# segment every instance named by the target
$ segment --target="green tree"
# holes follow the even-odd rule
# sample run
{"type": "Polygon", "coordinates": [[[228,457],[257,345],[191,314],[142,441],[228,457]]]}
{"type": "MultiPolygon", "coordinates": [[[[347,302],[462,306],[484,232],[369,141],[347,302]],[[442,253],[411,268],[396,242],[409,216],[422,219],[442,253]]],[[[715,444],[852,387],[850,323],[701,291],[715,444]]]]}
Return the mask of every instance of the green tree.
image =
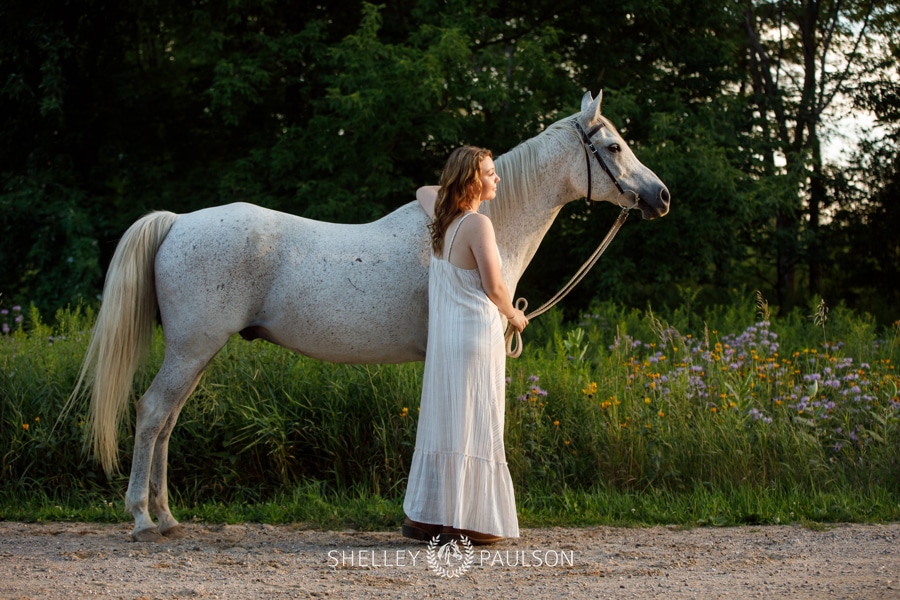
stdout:
{"type": "MultiPolygon", "coordinates": [[[[238,199],[314,218],[348,222],[368,221],[412,199],[416,186],[435,181],[448,151],[462,142],[484,145],[500,154],[576,108],[583,90],[604,91],[604,108],[643,161],[666,181],[674,197],[671,215],[654,223],[629,222],[597,269],[565,304],[582,309],[595,297],[672,304],[692,295],[702,302],[724,302],[735,286],[781,289],[787,305],[793,296],[792,274],[805,259],[812,281],[824,277],[814,265],[833,262],[820,229],[835,213],[834,201],[852,197],[835,186],[850,176],[820,162],[822,129],[834,117],[835,97],[884,98],[893,57],[880,45],[897,26],[889,4],[631,0],[620,2],[408,0],[377,5],[361,2],[313,4],[242,0],[222,4],[88,0],[49,4],[10,0],[0,5],[0,288],[7,302],[36,302],[45,313],[79,297],[94,298],[117,239],[134,218],[153,208],[183,212],[238,199]],[[864,70],[861,56],[880,59],[864,70]]],[[[608,208],[573,204],[563,212],[519,289],[535,303],[552,294],[567,276],[565,265],[578,265],[615,217],[608,208]]],[[[850,234],[839,219],[828,223],[828,236],[850,234]]]]}
{"type": "Polygon", "coordinates": [[[746,35],[746,62],[740,65],[747,78],[741,83],[753,102],[753,127],[758,134],[760,155],[755,172],[757,176],[779,182],[783,192],[778,195],[780,207],[773,225],[772,240],[775,250],[775,285],[779,304],[788,309],[797,303],[797,268],[805,261],[809,293],[814,295],[822,292],[822,266],[826,261],[826,250],[820,237],[820,226],[832,200],[827,193],[831,169],[822,156],[823,129],[829,120],[835,120],[844,108],[839,102],[886,65],[874,59],[886,55],[884,47],[897,31],[896,7],[893,2],[812,0],[777,2],[747,0],[742,4],[746,35]]]}

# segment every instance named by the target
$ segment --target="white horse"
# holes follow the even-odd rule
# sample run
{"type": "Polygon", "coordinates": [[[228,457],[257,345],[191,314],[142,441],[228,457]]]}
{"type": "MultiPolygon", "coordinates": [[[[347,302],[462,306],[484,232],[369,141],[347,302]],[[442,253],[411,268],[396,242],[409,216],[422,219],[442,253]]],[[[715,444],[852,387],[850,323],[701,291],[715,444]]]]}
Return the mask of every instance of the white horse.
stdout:
{"type": "MultiPolygon", "coordinates": [[[[73,401],[83,386],[92,387],[89,419],[94,452],[108,473],[116,469],[119,425],[127,412],[135,372],[148,350],[158,310],[166,344],[164,363],[137,405],[132,467],[125,505],[136,521],[132,539],[146,542],[185,534],[169,510],[167,490],[167,444],[183,404],[197,384],[205,367],[236,332],[248,339],[262,338],[319,360],[349,363],[394,363],[424,360],[427,334],[427,284],[430,247],[426,227],[431,217],[413,200],[377,221],[357,226],[318,222],[239,202],[189,213],[152,212],[132,225],[121,239],[107,274],[102,303],[73,401]]],[[[579,113],[556,123],[495,161],[501,180],[496,200],[481,205],[493,222],[502,259],[503,275],[511,294],[561,207],[569,201],[594,194],[592,199],[640,209],[645,220],[667,214],[670,192],[654,173],[640,163],[610,123],[600,113],[601,98],[586,93],[579,113]],[[606,172],[592,168],[588,148],[606,172]]]]}

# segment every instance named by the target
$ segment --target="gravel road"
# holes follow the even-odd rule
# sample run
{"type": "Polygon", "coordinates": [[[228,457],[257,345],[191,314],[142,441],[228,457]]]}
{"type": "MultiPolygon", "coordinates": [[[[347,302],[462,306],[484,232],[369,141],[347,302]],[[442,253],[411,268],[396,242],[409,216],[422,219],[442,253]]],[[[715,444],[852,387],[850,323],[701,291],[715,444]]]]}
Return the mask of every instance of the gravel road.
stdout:
{"type": "Polygon", "coordinates": [[[581,599],[791,598],[795,600],[833,598],[900,600],[900,555],[894,541],[900,536],[900,524],[844,525],[815,529],[792,526],[684,529],[671,527],[637,528],[548,528],[523,530],[521,538],[492,547],[444,546],[414,543],[393,532],[324,531],[294,526],[188,524],[186,538],[154,544],[130,542],[130,525],[0,522],[0,599],[74,599],[94,596],[135,600],[194,598],[254,599],[328,597],[355,599],[444,597],[463,598],[541,598],[565,596],[581,599]]]}

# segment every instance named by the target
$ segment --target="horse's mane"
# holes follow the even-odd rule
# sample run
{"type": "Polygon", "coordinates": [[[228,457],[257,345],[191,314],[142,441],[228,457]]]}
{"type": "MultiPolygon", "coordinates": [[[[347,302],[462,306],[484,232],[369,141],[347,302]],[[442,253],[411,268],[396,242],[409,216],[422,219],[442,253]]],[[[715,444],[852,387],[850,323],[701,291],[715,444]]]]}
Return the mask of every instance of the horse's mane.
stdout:
{"type": "MultiPolygon", "coordinates": [[[[572,117],[568,116],[553,123],[536,136],[525,141],[496,159],[497,173],[500,177],[500,184],[497,190],[497,197],[490,201],[482,204],[482,209],[494,223],[504,222],[515,205],[525,203],[528,197],[538,192],[543,174],[537,162],[541,149],[569,135],[579,136],[571,124],[572,117]]],[[[619,134],[614,125],[604,116],[598,115],[604,126],[618,136],[619,134]]]]}
{"type": "Polygon", "coordinates": [[[573,130],[570,124],[571,117],[566,117],[550,125],[538,135],[523,142],[496,159],[496,170],[501,179],[495,199],[482,205],[484,211],[494,223],[504,222],[508,214],[515,205],[524,203],[526,198],[538,193],[540,174],[537,162],[541,149],[566,135],[571,135],[573,130]]]}

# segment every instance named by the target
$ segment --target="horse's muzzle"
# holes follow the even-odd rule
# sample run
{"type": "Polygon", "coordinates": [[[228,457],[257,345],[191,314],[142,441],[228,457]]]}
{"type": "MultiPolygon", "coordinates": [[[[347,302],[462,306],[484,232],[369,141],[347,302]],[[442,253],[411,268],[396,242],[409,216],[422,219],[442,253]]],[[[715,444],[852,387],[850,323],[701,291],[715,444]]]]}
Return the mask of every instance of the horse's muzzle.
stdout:
{"type": "Polygon", "coordinates": [[[652,220],[664,216],[669,212],[670,200],[670,193],[666,187],[662,186],[652,199],[648,201],[642,197],[638,198],[637,207],[641,212],[643,220],[652,220]]]}

